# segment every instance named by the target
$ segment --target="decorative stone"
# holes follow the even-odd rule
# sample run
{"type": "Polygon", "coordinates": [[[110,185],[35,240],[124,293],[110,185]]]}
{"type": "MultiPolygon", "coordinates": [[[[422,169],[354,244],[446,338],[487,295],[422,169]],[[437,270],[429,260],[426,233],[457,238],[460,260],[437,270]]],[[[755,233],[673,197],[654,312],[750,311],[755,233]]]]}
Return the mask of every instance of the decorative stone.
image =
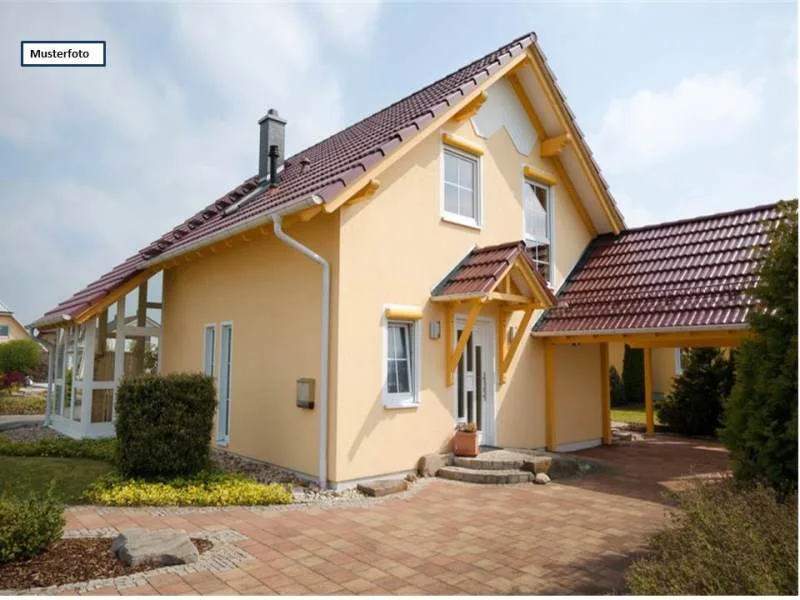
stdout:
{"type": "Polygon", "coordinates": [[[112,541],[111,550],[123,563],[129,566],[137,566],[145,564],[155,567],[195,563],[199,557],[199,552],[187,534],[173,530],[158,530],[150,531],[138,528],[123,530],[120,535],[112,541]]]}
{"type": "Polygon", "coordinates": [[[534,483],[543,485],[549,483],[551,480],[549,476],[545,473],[540,472],[536,474],[534,479],[534,483]]]}
{"type": "Polygon", "coordinates": [[[452,455],[446,454],[429,454],[420,458],[418,466],[418,472],[421,477],[434,477],[440,469],[452,464],[452,455]]]}
{"type": "Polygon", "coordinates": [[[416,474],[417,473],[408,473],[404,479],[410,483],[412,483],[416,482],[417,478],[418,478],[416,474]]]}
{"type": "Polygon", "coordinates": [[[547,474],[549,471],[552,464],[552,458],[548,456],[536,456],[525,459],[521,468],[524,470],[537,474],[542,473],[547,474]]]}
{"type": "Polygon", "coordinates": [[[393,493],[404,492],[407,488],[407,482],[404,480],[383,480],[358,484],[357,489],[363,494],[374,497],[379,497],[388,495],[393,493]]]}

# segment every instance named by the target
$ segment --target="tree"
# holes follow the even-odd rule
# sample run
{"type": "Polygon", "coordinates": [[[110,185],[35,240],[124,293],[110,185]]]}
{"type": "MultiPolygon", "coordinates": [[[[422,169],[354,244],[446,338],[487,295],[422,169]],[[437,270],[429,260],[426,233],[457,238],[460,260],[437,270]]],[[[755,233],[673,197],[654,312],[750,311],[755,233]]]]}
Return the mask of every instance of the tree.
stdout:
{"type": "Polygon", "coordinates": [[[635,349],[625,345],[622,376],[626,401],[629,404],[640,404],[644,402],[644,355],[642,349],[635,349]]]}
{"type": "Polygon", "coordinates": [[[762,264],[758,281],[751,294],[757,304],[749,317],[749,326],[755,335],[744,342],[737,353],[735,386],[726,407],[722,439],[731,452],[734,474],[740,481],[751,482],[763,481],[782,491],[797,489],[798,465],[797,461],[798,395],[797,378],[798,360],[798,274],[797,199],[778,205],[783,217],[771,233],[771,246],[762,264]]]}
{"type": "Polygon", "coordinates": [[[11,373],[13,372],[22,373],[26,375],[30,373],[38,366],[41,356],[41,350],[39,346],[35,341],[28,339],[22,339],[20,340],[13,340],[0,344],[0,373],[11,373]]]}
{"type": "Polygon", "coordinates": [[[685,358],[686,362],[681,374],[673,380],[673,386],[670,394],[664,399],[655,403],[659,421],[675,432],[690,435],[715,435],[721,424],[724,403],[730,394],[733,383],[733,372],[730,362],[719,348],[695,348],[688,351],[685,358]]]}

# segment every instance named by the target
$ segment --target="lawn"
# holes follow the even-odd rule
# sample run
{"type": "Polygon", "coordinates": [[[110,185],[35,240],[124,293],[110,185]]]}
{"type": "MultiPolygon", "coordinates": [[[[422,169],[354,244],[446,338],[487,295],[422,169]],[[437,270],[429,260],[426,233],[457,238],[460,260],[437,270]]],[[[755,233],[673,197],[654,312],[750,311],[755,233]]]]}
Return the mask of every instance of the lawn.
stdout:
{"type": "MultiPolygon", "coordinates": [[[[646,420],[645,408],[644,403],[639,404],[631,404],[625,405],[611,409],[611,421],[645,424],[646,420]]],[[[654,416],[655,424],[661,424],[655,411],[654,412],[654,416]]]]}
{"type": "Polygon", "coordinates": [[[51,481],[55,480],[55,492],[67,503],[79,503],[83,492],[93,480],[111,471],[113,467],[109,462],[74,458],[0,456],[0,494],[6,492],[14,496],[23,497],[33,490],[43,491],[47,489],[51,481]]]}
{"type": "Polygon", "coordinates": [[[45,394],[24,397],[16,396],[0,393],[0,415],[36,415],[45,413],[45,394]]]}

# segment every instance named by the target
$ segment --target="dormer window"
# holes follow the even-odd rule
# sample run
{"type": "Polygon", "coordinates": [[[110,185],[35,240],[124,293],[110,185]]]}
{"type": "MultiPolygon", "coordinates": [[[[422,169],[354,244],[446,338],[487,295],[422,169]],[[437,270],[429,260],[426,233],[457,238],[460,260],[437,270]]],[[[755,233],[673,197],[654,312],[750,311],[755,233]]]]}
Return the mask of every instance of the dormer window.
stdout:
{"type": "Polygon", "coordinates": [[[547,282],[552,284],[552,254],[551,250],[552,238],[552,211],[551,188],[536,181],[526,180],[525,184],[524,205],[524,232],[526,244],[539,271],[547,282]]]}

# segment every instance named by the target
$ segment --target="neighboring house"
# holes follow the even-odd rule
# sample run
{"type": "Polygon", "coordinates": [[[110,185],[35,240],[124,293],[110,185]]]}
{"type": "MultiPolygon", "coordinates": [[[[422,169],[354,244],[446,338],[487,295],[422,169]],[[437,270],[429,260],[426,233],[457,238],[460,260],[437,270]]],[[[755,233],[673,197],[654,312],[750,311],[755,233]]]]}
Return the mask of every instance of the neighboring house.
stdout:
{"type": "MultiPolygon", "coordinates": [[[[654,348],[652,352],[652,391],[656,398],[668,395],[672,388],[672,380],[682,372],[681,348],[654,348]]],[[[616,343],[609,346],[610,365],[615,367],[619,374],[623,375],[624,349],[624,344],[616,343]]]]}
{"type": "Polygon", "coordinates": [[[273,463],[337,487],[380,476],[400,476],[413,469],[421,455],[447,450],[458,422],[476,421],[485,445],[570,450],[611,442],[608,391],[609,344],[626,343],[648,348],[655,346],[736,345],[746,334],[747,298],[742,290],[753,281],[758,255],[739,251],[765,245],[761,222],[778,217],[774,206],[628,231],[532,33],[518,39],[283,162],[285,122],[273,110],[261,121],[259,172],[40,318],[34,325],[58,341],[53,358],[49,409],[54,427],[75,436],[111,435],[116,383],[127,370],[122,341],[132,340],[158,348],[160,372],[203,371],[216,377],[219,396],[214,442],[232,452],[273,463]],[[72,380],[72,405],[65,405],[65,364],[86,355],[72,380]],[[114,339],[114,369],[99,369],[114,339]]]}
{"type": "Polygon", "coordinates": [[[13,316],[13,312],[0,300],[0,344],[11,340],[26,339],[30,339],[30,336],[24,326],[13,316]]]}

